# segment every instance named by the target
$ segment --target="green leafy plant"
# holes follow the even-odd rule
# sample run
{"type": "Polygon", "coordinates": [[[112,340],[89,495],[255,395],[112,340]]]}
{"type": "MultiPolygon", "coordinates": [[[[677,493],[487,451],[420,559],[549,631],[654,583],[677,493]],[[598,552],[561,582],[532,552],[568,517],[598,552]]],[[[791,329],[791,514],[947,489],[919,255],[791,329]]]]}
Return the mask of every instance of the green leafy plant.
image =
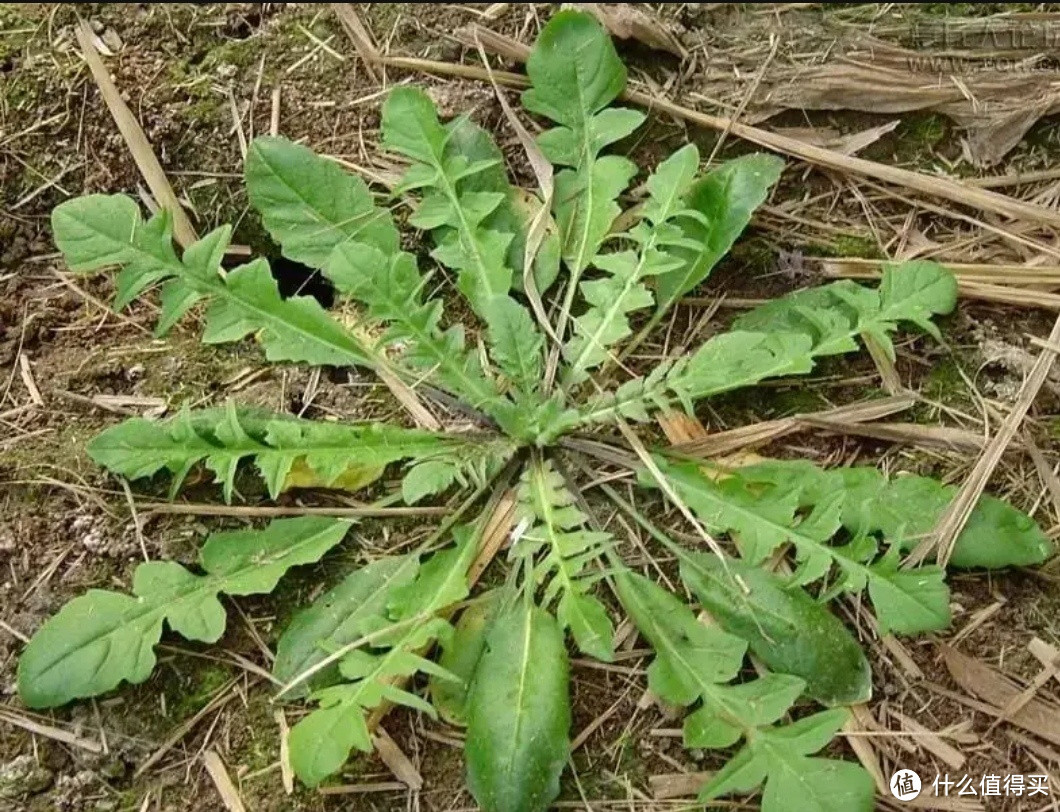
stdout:
{"type": "MultiPolygon", "coordinates": [[[[351,572],[297,615],[279,637],[273,673],[280,698],[314,705],[290,731],[290,761],[301,782],[314,787],[340,771],[353,750],[371,751],[373,726],[392,703],[465,726],[468,787],[485,810],[542,810],[557,796],[570,749],[569,642],[589,658],[614,659],[614,614],[625,614],[654,651],[647,684],[659,700],[685,710],[684,744],[732,753],[700,794],[703,801],[762,787],[761,805],[776,812],[796,793],[804,810],[871,810],[874,784],[860,765],[820,755],[849,717],[844,707],[870,699],[871,671],[860,644],[828,606],[845,595],[866,595],[879,633],[915,634],[948,627],[949,593],[941,566],[903,567],[900,556],[935,525],[954,490],[926,477],[884,476],[872,468],[823,469],[807,461],[764,461],[741,468],[633,443],[628,426],[767,379],[809,373],[820,358],[856,351],[863,337],[893,356],[892,334],[905,325],[939,336],[933,318],[954,309],[957,288],[951,274],[929,261],[888,265],[877,288],[843,282],[801,291],[752,310],[689,353],[661,361],[645,376],[631,376],[618,364],[729,250],[780,176],[783,162],[764,154],[739,157],[702,174],[696,146],[683,146],[647,175],[641,204],[622,211],[637,165],[612,149],[644,123],[643,113],[611,105],[625,89],[625,70],[604,30],[589,15],[563,10],[546,25],[529,60],[525,109],[555,125],[537,138],[541,151],[558,168],[551,208],[509,183],[502,155],[487,132],[464,117],[443,123],[426,92],[406,85],[391,91],[382,109],[383,146],[409,165],[385,207],[364,183],[333,162],[283,138],[261,137],[251,143],[245,166],[249,198],[285,256],[320,270],[345,304],[338,317],[307,296],[282,297],[264,259],[223,270],[230,229],[219,228],[178,254],[165,211],[146,219],[128,197],[92,195],[63,203],[53,213],[54,238],[73,272],[116,266],[116,308],[160,284],[159,336],[201,302],[207,344],[256,338],[269,361],[359,368],[378,373],[390,386],[460,410],[477,428],[441,431],[385,423],[314,421],[237,405],[183,410],[167,420],[130,419],[102,432],[87,449],[100,465],[131,480],[167,473],[175,496],[191,470],[204,466],[231,502],[250,462],[271,499],[292,488],[362,489],[400,471],[402,488],[383,502],[454,499],[448,519],[414,550],[377,559],[351,572]],[[633,570],[599,509],[581,492],[591,486],[673,556],[691,601],[633,570]],[[707,547],[684,545],[608,485],[584,476],[590,459],[634,473],[634,483],[678,507],[707,547]],[[446,316],[427,262],[404,250],[389,205],[409,207],[408,224],[429,234],[432,260],[452,275],[476,322],[466,327],[446,316]],[[475,595],[474,584],[495,549],[503,500],[515,506],[500,587],[475,595]],[[551,323],[523,302],[559,286],[551,323]],[[532,223],[551,216],[543,239],[533,239],[532,223]],[[760,674],[746,677],[751,654],[760,674]]],[[[163,626],[191,640],[217,641],[226,617],[218,596],[270,592],[290,567],[318,561],[356,528],[350,521],[313,515],[209,537],[195,572],[176,563],[144,562],[134,572],[131,594],[96,589],[68,603],[33,636],[19,662],[19,691],[28,707],[48,708],[148,679],[163,626]]],[[[993,568],[1040,563],[1053,551],[1032,519],[990,496],[979,504],[957,542],[951,566],[993,568]]]]}

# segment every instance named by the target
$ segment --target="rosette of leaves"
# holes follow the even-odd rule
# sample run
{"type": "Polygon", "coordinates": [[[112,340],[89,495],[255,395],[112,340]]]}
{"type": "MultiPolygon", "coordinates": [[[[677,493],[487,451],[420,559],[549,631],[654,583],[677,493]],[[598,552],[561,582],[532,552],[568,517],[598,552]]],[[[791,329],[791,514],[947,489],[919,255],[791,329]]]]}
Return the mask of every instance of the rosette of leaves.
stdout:
{"type": "MultiPolygon", "coordinates": [[[[639,170],[620,148],[645,115],[616,105],[627,77],[610,39],[591,15],[562,10],[543,29],[529,61],[525,109],[546,124],[538,145],[557,169],[551,210],[512,183],[491,135],[465,117],[443,122],[426,92],[408,85],[392,90],[382,109],[383,147],[408,164],[392,197],[382,200],[340,165],[282,137],[257,138],[245,160],[249,197],[284,256],[318,269],[335,287],[341,307],[333,314],[306,296],[282,297],[264,258],[226,268],[227,226],[177,252],[165,211],[146,219],[128,196],[91,195],[63,203],[52,214],[56,242],[72,272],[116,268],[116,308],[159,287],[159,337],[198,307],[207,344],[255,339],[269,362],[351,368],[418,391],[424,401],[476,428],[430,430],[389,422],[322,421],[229,404],[116,424],[91,442],[88,453],[102,466],[129,479],[168,476],[174,496],[193,469],[212,473],[226,501],[255,476],[273,500],[291,488],[361,489],[400,477],[393,500],[448,502],[453,512],[415,551],[390,554],[337,577],[279,636],[273,670],[281,698],[313,706],[290,731],[290,761],[301,781],[313,787],[340,773],[353,750],[372,750],[374,725],[392,703],[464,726],[468,786],[484,810],[543,810],[556,797],[570,752],[569,647],[604,662],[613,658],[615,618],[625,614],[655,651],[647,684],[661,700],[686,710],[685,744],[731,752],[727,764],[703,789],[704,800],[762,789],[762,808],[781,811],[796,792],[804,809],[872,809],[873,784],[860,765],[819,755],[848,718],[844,706],[869,699],[872,674],[856,638],[828,606],[845,595],[863,596],[880,632],[908,635],[946,628],[950,619],[945,572],[934,564],[905,569],[900,556],[943,514],[953,489],[924,477],[885,477],[871,467],[825,470],[805,461],[768,461],[735,470],[717,461],[680,459],[661,447],[636,455],[621,447],[627,426],[764,380],[806,374],[824,357],[857,351],[864,336],[893,355],[892,335],[910,328],[938,336],[935,318],[954,309],[956,286],[951,273],[928,261],[887,266],[877,287],[840,282],[792,294],[749,312],[699,346],[636,377],[616,364],[685,294],[704,282],[770,193],[784,166],[774,157],[750,154],[704,171],[695,146],[684,146],[646,173],[642,203],[623,212],[623,195],[639,170]],[[589,485],[600,489],[676,558],[692,603],[632,569],[601,511],[581,494],[589,485]],[[586,454],[632,470],[647,499],[673,500],[701,534],[720,542],[709,551],[683,547],[605,484],[582,477],[586,454]],[[517,520],[490,593],[474,590],[491,508],[510,492],[517,520]],[[427,233],[430,258],[405,251],[391,209],[408,205],[410,226],[427,233]],[[446,314],[443,268],[474,316],[465,324],[446,314]],[[523,280],[558,303],[550,324],[529,307],[523,280]],[[531,239],[531,223],[548,214],[554,223],[543,242],[531,239]],[[762,675],[747,679],[747,655],[754,654],[762,675]],[[608,443],[570,437],[593,430],[608,443]]],[[[18,688],[26,705],[45,709],[149,679],[164,627],[191,640],[214,642],[225,630],[224,595],[270,592],[289,568],[318,561],[358,530],[352,522],[313,515],[210,536],[195,566],[152,561],[135,568],[130,591],[93,590],[69,603],[37,631],[20,658],[18,688]]],[[[1041,563],[1052,551],[1042,531],[1016,508],[987,496],[972,515],[951,556],[952,566],[996,568],[1041,563]]]]}

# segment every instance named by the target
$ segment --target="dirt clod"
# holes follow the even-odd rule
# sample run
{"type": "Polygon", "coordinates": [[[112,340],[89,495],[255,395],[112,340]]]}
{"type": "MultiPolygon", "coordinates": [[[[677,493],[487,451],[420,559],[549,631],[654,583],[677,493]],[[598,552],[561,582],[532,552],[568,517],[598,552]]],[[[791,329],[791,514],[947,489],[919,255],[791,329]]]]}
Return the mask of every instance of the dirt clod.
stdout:
{"type": "Polygon", "coordinates": [[[38,765],[31,755],[21,755],[10,761],[0,765],[0,800],[15,801],[40,792],[48,788],[53,783],[53,775],[51,771],[38,765]]]}

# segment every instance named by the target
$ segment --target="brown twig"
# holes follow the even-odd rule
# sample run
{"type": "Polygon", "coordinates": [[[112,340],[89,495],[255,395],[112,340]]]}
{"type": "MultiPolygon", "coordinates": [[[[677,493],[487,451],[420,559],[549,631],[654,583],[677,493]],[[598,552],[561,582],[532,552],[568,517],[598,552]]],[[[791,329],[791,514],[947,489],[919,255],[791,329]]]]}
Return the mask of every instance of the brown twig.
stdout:
{"type": "Polygon", "coordinates": [[[387,518],[402,517],[425,517],[445,515],[450,512],[446,507],[401,507],[395,508],[366,506],[362,507],[243,506],[218,505],[201,503],[141,502],[136,505],[142,511],[157,514],[180,514],[253,518],[267,518],[289,516],[308,516],[312,515],[355,518],[360,517],[387,518]]]}
{"type": "MultiPolygon", "coordinates": [[[[837,170],[911,189],[932,197],[945,199],[960,205],[994,213],[1006,218],[1022,220],[1052,227],[1060,227],[1060,214],[1048,208],[967,184],[947,177],[932,175],[883,164],[810,144],[791,137],[695,110],[665,98],[650,95],[639,90],[627,89],[621,98],[651,110],[665,113],[713,130],[726,131],[744,140],[827,169],[837,170]]],[[[478,67],[417,58],[381,56],[378,61],[388,66],[417,71],[484,81],[488,78],[485,71],[478,67]]],[[[493,71],[496,83],[522,88],[529,85],[528,79],[521,74],[493,71]]]]}
{"type": "Polygon", "coordinates": [[[91,30],[85,20],[79,20],[75,32],[84,58],[109,110],[153,196],[160,206],[170,212],[173,219],[173,232],[177,242],[186,247],[196,241],[197,237],[195,230],[179,202],[139,122],[122,99],[93,42],[91,30]]]}
{"type": "Polygon", "coordinates": [[[246,808],[219,754],[211,747],[202,756],[203,763],[220,796],[223,803],[228,812],[246,812],[246,808]]]}
{"type": "Polygon", "coordinates": [[[379,52],[368,29],[364,26],[353,5],[345,3],[332,3],[331,7],[358,53],[365,68],[373,82],[380,83],[380,77],[374,67],[379,58],[379,52]]]}
{"type": "Polygon", "coordinates": [[[747,447],[767,443],[801,430],[817,421],[820,428],[829,429],[838,423],[846,426],[879,420],[911,407],[917,401],[912,394],[904,394],[827,410],[757,423],[752,425],[715,433],[675,445],[672,450],[679,455],[703,458],[712,457],[740,450],[747,447]]]}
{"type": "MultiPolygon", "coordinates": [[[[1042,349],[1025,381],[1010,412],[995,435],[983,450],[972,471],[939,521],[934,532],[921,541],[906,559],[906,566],[912,566],[922,562],[937,549],[939,565],[946,566],[957,540],[1004,452],[1014,438],[1051,369],[1056,356],[1056,349],[1042,349]]],[[[1053,327],[1047,342],[1052,345],[1060,344],[1060,317],[1053,327]]]]}

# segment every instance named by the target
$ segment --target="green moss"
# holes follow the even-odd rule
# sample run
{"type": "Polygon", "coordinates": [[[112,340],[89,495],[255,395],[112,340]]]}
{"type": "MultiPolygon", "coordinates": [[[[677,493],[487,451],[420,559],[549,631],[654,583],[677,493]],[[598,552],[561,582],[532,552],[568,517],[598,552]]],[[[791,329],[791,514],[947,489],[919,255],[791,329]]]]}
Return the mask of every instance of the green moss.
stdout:
{"type": "Polygon", "coordinates": [[[394,24],[401,13],[406,10],[406,6],[402,4],[378,3],[372,3],[367,6],[367,16],[369,21],[372,25],[373,30],[380,31],[389,30],[394,24]]]}
{"type": "Polygon", "coordinates": [[[277,762],[279,758],[279,742],[276,733],[276,722],[273,718],[273,708],[267,696],[255,696],[250,698],[244,712],[246,728],[250,733],[250,738],[238,752],[239,765],[252,772],[263,769],[277,762]]]}
{"type": "Polygon", "coordinates": [[[231,678],[231,669],[224,665],[195,660],[190,687],[184,679],[176,680],[177,685],[170,685],[166,691],[168,712],[171,719],[184,720],[202,709],[231,678]]]}
{"type": "Polygon", "coordinates": [[[929,114],[922,116],[918,116],[903,120],[903,124],[899,126],[898,131],[901,137],[906,141],[922,147],[935,147],[946,137],[948,128],[947,120],[939,114],[929,114]]]}
{"type": "MultiPolygon", "coordinates": [[[[16,444],[3,452],[1,469],[27,472],[49,466],[59,467],[74,471],[89,470],[93,465],[84,449],[87,443],[96,432],[95,426],[86,425],[79,420],[66,420],[56,422],[54,430],[45,435],[46,440],[32,444],[16,444]]],[[[26,486],[25,491],[28,499],[40,499],[37,505],[44,504],[53,496],[48,486],[39,490],[33,486],[26,486]]]]}
{"type": "Polygon", "coordinates": [[[37,24],[18,13],[11,4],[0,4],[0,31],[7,32],[0,36],[0,65],[20,54],[36,29],[37,24]],[[16,31],[20,33],[10,33],[16,31]]]}
{"type": "Polygon", "coordinates": [[[927,398],[952,404],[958,401],[967,401],[969,397],[967,385],[961,374],[961,367],[958,359],[952,358],[948,358],[937,361],[924,380],[923,391],[927,398]]]}
{"type": "Polygon", "coordinates": [[[838,235],[829,243],[805,246],[805,253],[810,256],[833,257],[856,257],[872,259],[884,259],[885,257],[880,250],[875,238],[868,234],[847,233],[838,235]]]}
{"type": "Polygon", "coordinates": [[[766,239],[760,236],[751,236],[740,240],[734,245],[728,256],[727,261],[738,265],[755,276],[771,272],[776,266],[776,254],[774,246],[766,239]]]}
{"type": "Polygon", "coordinates": [[[882,259],[883,255],[880,250],[877,241],[872,237],[868,235],[847,234],[838,236],[834,241],[832,245],[835,257],[857,257],[873,259],[882,259]]]}
{"type": "Polygon", "coordinates": [[[909,115],[903,118],[895,133],[894,159],[900,163],[908,164],[927,171],[931,170],[938,158],[937,149],[954,142],[949,138],[952,125],[949,119],[939,114],[930,114],[909,115]]]}
{"type": "Polygon", "coordinates": [[[14,110],[27,111],[37,106],[42,91],[44,87],[41,83],[32,80],[25,74],[19,74],[16,70],[16,75],[4,84],[2,92],[7,106],[14,110]]]}
{"type": "Polygon", "coordinates": [[[830,403],[815,388],[803,386],[793,386],[790,388],[774,390],[768,399],[769,405],[769,411],[779,417],[812,412],[828,408],[830,403]]]}
{"type": "Polygon", "coordinates": [[[202,62],[202,67],[207,70],[214,70],[218,67],[225,65],[231,65],[240,69],[255,65],[260,58],[262,48],[260,39],[250,38],[224,41],[220,44],[212,47],[202,62]]]}
{"type": "Polygon", "coordinates": [[[130,364],[141,363],[144,369],[141,390],[145,395],[165,397],[173,404],[199,401],[239,371],[260,360],[260,355],[251,344],[226,345],[223,349],[201,343],[197,332],[190,335],[169,335],[167,342],[172,351],[160,363],[157,354],[132,355],[127,357],[130,364]]]}
{"type": "Polygon", "coordinates": [[[217,96],[200,99],[183,108],[181,114],[190,124],[207,125],[222,123],[227,112],[226,104],[222,98],[217,96]]]}

